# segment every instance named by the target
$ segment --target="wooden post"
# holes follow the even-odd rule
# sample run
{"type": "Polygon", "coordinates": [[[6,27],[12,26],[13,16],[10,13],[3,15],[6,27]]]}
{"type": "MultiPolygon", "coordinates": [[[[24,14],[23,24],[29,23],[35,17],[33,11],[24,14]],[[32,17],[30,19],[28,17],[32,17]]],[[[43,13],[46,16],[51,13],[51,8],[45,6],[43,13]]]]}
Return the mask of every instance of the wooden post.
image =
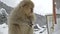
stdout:
{"type": "Polygon", "coordinates": [[[55,0],[53,0],[53,20],[55,24],[57,24],[56,19],[56,7],[55,0]]]}

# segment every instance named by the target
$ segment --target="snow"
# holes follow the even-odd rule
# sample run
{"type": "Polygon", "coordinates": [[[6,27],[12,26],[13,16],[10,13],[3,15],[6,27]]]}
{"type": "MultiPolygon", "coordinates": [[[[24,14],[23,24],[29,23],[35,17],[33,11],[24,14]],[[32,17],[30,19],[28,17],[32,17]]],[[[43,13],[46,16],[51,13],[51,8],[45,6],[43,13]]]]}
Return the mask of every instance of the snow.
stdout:
{"type": "Polygon", "coordinates": [[[1,8],[0,10],[0,14],[1,14],[5,13],[8,17],[8,14],[4,8],[1,8]]]}
{"type": "Polygon", "coordinates": [[[33,29],[35,30],[34,33],[35,34],[47,34],[47,30],[46,25],[45,25],[41,27],[40,28],[39,24],[35,24],[37,25],[39,29],[33,29]],[[43,27],[43,28],[42,29],[42,27],[43,27]]]}
{"type": "MultiPolygon", "coordinates": [[[[5,23],[1,24],[0,25],[0,34],[8,34],[8,25],[5,23]]],[[[34,33],[34,34],[47,34],[47,29],[46,29],[41,33],[39,32],[42,30],[36,31],[34,33]]],[[[40,26],[40,28],[41,28],[41,27],[40,26]]],[[[42,29],[43,29],[43,28],[42,27],[42,29]]]]}
{"type": "Polygon", "coordinates": [[[7,26],[5,22],[4,24],[0,25],[0,34],[8,34],[8,24],[7,26]]]}

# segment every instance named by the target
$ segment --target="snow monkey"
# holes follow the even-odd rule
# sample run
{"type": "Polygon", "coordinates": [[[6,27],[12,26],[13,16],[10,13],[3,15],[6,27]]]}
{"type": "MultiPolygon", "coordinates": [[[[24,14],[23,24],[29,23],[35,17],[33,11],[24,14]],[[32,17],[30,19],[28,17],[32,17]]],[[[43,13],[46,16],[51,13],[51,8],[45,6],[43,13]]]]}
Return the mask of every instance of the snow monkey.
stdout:
{"type": "Polygon", "coordinates": [[[17,7],[13,10],[11,12],[8,18],[8,28],[9,26],[8,34],[33,34],[33,27],[32,26],[34,22],[34,15],[33,11],[34,7],[34,3],[30,0],[25,0],[21,1],[17,7]]]}

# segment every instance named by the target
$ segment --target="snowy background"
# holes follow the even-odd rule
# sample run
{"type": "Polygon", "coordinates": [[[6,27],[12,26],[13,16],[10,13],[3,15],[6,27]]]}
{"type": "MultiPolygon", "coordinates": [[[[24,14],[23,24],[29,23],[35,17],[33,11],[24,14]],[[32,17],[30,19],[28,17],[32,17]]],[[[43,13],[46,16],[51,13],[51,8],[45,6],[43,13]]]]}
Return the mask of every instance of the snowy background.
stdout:
{"type": "MultiPolygon", "coordinates": [[[[36,22],[34,26],[35,26],[34,29],[34,34],[47,34],[46,21],[46,16],[44,15],[48,14],[52,14],[52,8],[53,10],[52,4],[52,0],[31,0],[33,1],[35,5],[34,9],[34,13],[37,13],[35,14],[37,19],[36,18],[36,22]]],[[[8,14],[9,16],[10,11],[18,5],[20,1],[23,1],[21,0],[0,0],[0,34],[8,34],[8,26],[6,22],[7,20],[8,14]]],[[[58,14],[57,19],[57,24],[55,24],[55,28],[54,26],[55,29],[55,33],[54,31],[53,34],[59,34],[60,32],[60,26],[59,28],[60,24],[60,7],[58,10],[56,7],[57,11],[56,13],[58,14]]],[[[59,2],[58,6],[60,4],[59,2]]],[[[51,23],[50,21],[49,23],[51,23]]]]}
{"type": "MultiPolygon", "coordinates": [[[[46,14],[52,14],[52,0],[32,0],[34,3],[35,4],[35,7],[34,7],[34,13],[36,13],[36,17],[38,18],[36,19],[36,23],[39,23],[34,25],[34,26],[37,26],[37,28],[36,29],[34,29],[34,34],[47,34],[47,28],[46,28],[46,17],[45,17],[46,14]]],[[[1,6],[5,6],[5,7],[1,7],[0,9],[7,9],[3,11],[5,12],[6,15],[5,15],[6,20],[8,19],[6,17],[8,16],[9,13],[8,11],[12,11],[8,9],[12,9],[15,8],[19,4],[20,1],[22,1],[22,0],[0,0],[2,2],[4,3],[4,5],[1,4],[1,6]],[[7,4],[5,5],[5,4],[7,4]],[[6,5],[8,5],[6,6],[6,5]],[[10,6],[8,7],[8,6],[10,6]],[[7,8],[6,8],[7,7],[7,8]],[[11,7],[12,7],[12,8],[11,7]]],[[[3,22],[3,24],[0,24],[0,34],[8,34],[8,25],[7,24],[3,22]]],[[[1,15],[3,12],[1,12],[1,10],[0,11],[1,15]]],[[[3,16],[2,16],[3,17],[3,16]]],[[[5,20],[4,20],[5,21],[5,20]]]]}
{"type": "MultiPolygon", "coordinates": [[[[41,14],[42,15],[51,14],[52,12],[53,7],[52,6],[52,0],[32,0],[34,3],[35,4],[34,13],[41,14]]],[[[19,2],[23,0],[0,0],[1,1],[12,7],[16,7],[19,2]]]]}

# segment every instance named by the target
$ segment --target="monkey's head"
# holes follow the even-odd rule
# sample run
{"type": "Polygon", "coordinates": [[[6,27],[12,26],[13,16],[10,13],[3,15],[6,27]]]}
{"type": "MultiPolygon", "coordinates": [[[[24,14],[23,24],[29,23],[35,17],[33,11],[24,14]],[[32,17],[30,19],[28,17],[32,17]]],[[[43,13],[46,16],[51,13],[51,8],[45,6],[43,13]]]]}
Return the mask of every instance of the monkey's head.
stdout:
{"type": "Polygon", "coordinates": [[[25,15],[30,16],[33,14],[34,5],[32,1],[29,1],[25,2],[23,6],[22,6],[25,13],[25,15]]]}

